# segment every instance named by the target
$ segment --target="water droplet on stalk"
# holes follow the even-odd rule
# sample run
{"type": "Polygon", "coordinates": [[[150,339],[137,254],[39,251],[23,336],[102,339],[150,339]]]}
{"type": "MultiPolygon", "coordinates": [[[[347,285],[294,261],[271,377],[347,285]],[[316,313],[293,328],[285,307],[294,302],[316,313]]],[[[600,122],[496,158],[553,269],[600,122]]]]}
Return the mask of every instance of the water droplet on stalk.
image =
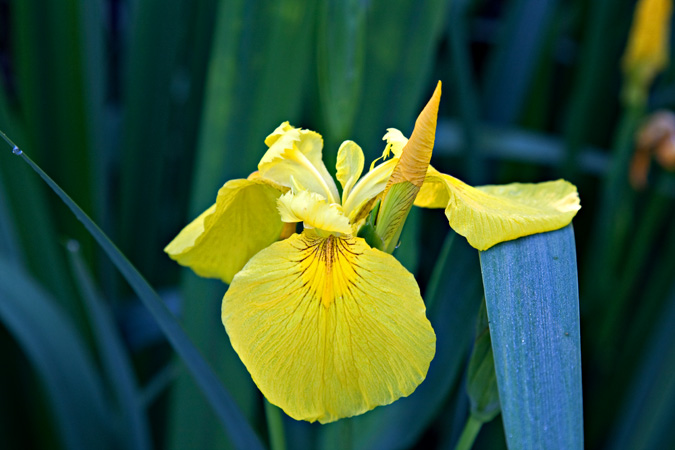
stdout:
{"type": "Polygon", "coordinates": [[[22,154],[22,150],[15,145],[12,151],[15,155],[20,155],[22,154]]]}
{"type": "Polygon", "coordinates": [[[69,251],[75,253],[79,251],[80,247],[80,245],[78,241],[73,239],[69,239],[71,240],[68,240],[66,246],[68,250],[69,251]]]}

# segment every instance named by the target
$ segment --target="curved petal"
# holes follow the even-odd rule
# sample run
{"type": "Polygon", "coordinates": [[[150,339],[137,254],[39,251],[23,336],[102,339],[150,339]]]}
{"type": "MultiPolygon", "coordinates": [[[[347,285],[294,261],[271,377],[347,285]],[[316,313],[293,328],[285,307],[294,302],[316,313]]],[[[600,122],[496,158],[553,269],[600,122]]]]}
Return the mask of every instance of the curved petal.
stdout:
{"type": "Polygon", "coordinates": [[[450,197],[448,191],[447,184],[443,178],[443,174],[439,172],[431,166],[429,166],[423,185],[418,193],[414,203],[415,206],[427,208],[447,208],[450,197]]]}
{"type": "Polygon", "coordinates": [[[342,199],[343,203],[347,198],[352,188],[361,175],[364,165],[364,155],[360,146],[352,141],[344,141],[341,145],[338,151],[336,166],[337,170],[336,176],[342,186],[343,190],[342,199]]]}
{"type": "Polygon", "coordinates": [[[322,160],[322,153],[323,139],[318,133],[308,130],[297,129],[285,122],[264,141],[271,146],[257,165],[261,176],[286,187],[292,187],[291,178],[295,178],[296,182],[308,189],[325,197],[331,203],[340,203],[337,187],[333,179],[328,172],[322,160]]]}
{"type": "Polygon", "coordinates": [[[382,157],[388,157],[391,151],[395,157],[400,157],[403,150],[408,141],[408,138],[404,136],[402,132],[395,128],[388,128],[387,133],[383,136],[382,140],[386,140],[387,144],[383,153],[382,157]]]}
{"type": "Polygon", "coordinates": [[[343,214],[339,205],[335,204],[328,204],[324,198],[318,194],[304,190],[297,193],[289,192],[281,196],[278,200],[278,208],[282,222],[302,222],[306,228],[311,228],[331,233],[333,232],[345,234],[352,234],[352,228],[347,217],[343,214]]]}
{"type": "Polygon", "coordinates": [[[469,243],[479,250],[485,250],[498,243],[537,233],[559,229],[569,224],[580,208],[579,197],[575,186],[563,180],[532,184],[515,183],[504,185],[485,186],[474,188],[451,176],[434,171],[428,173],[417,206],[436,207],[445,199],[445,212],[451,227],[458,233],[466,237],[469,243]],[[445,193],[441,194],[441,184],[445,185],[445,193]]]}
{"type": "Polygon", "coordinates": [[[343,203],[343,208],[344,212],[349,218],[352,223],[357,223],[363,216],[367,215],[369,211],[364,211],[365,206],[372,203],[375,198],[383,192],[399,158],[392,158],[380,164],[372,169],[358,181],[343,203]]]}
{"type": "Polygon", "coordinates": [[[424,379],[435,350],[435,335],[425,315],[425,307],[413,276],[392,256],[369,247],[363,239],[330,237],[324,239],[305,233],[274,244],[256,255],[234,279],[223,300],[222,319],[233,346],[263,394],[293,418],[324,423],[363,413],[379,405],[385,405],[411,393],[424,379]]]}
{"type": "Polygon", "coordinates": [[[262,249],[279,239],[284,225],[277,210],[277,199],[282,193],[262,181],[237,179],[229,181],[219,190],[216,203],[183,229],[164,250],[169,256],[180,264],[189,267],[199,276],[222,279],[225,283],[230,283],[235,274],[243,267],[250,258],[262,249]]]}

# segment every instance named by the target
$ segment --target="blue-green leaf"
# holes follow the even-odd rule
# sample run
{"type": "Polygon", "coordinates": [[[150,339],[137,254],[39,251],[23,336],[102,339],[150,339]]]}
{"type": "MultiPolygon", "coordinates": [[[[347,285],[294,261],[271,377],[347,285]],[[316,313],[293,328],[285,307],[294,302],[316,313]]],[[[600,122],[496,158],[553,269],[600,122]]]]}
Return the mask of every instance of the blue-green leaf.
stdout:
{"type": "Polygon", "coordinates": [[[499,244],[481,253],[481,262],[490,330],[505,432],[509,447],[515,449],[583,449],[583,426],[578,286],[574,234],[571,225],[559,230],[533,235],[499,244]]]}

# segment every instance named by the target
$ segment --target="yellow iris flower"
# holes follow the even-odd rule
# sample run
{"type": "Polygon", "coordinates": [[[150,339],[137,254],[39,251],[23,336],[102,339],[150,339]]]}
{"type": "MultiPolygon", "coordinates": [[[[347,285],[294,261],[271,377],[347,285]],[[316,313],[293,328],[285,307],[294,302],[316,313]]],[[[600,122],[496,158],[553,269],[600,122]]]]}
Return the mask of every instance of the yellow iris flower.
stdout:
{"type": "Polygon", "coordinates": [[[641,90],[647,90],[655,76],[667,66],[668,62],[670,31],[670,25],[672,14],[673,0],[639,0],[636,6],[634,17],[622,63],[625,72],[641,90]]]}
{"type": "Polygon", "coordinates": [[[568,224],[580,206],[575,186],[561,180],[537,185],[518,184],[473,188],[428,166],[433,148],[441,83],[418,119],[410,143],[399,130],[389,129],[384,138],[387,142],[381,164],[373,164],[363,178],[364,156],[360,146],[348,140],[338,148],[337,178],[342,188],[341,194],[322,161],[322,136],[312,131],[294,128],[285,122],[264,140],[268,149],[250,178],[229,181],[219,190],[216,203],[187,226],[164,250],[175,260],[193,269],[198,275],[219,278],[230,285],[222,304],[222,320],[233,346],[265,397],[295,419],[326,423],[365,412],[411,394],[424,379],[435,352],[435,338],[415,279],[391,254],[373,248],[357,235],[378,200],[384,198],[398,182],[412,186],[408,200],[422,207],[445,208],[451,226],[479,250],[499,242],[534,233],[556,229],[568,224]],[[296,222],[303,222],[303,232],[293,233],[296,222]]]}

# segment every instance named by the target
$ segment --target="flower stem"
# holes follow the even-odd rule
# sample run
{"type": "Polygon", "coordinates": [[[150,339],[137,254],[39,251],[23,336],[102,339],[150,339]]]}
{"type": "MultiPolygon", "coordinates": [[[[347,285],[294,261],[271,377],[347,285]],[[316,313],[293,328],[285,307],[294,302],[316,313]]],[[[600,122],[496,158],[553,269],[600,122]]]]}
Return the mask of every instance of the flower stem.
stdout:
{"type": "Polygon", "coordinates": [[[282,414],[280,409],[271,404],[266,398],[264,402],[265,406],[265,412],[267,423],[271,450],[286,450],[285,434],[284,431],[282,414]]]}
{"type": "Polygon", "coordinates": [[[461,435],[455,448],[455,450],[469,450],[471,449],[480,430],[483,424],[483,422],[473,417],[473,415],[469,415],[463,431],[461,435]]]}

